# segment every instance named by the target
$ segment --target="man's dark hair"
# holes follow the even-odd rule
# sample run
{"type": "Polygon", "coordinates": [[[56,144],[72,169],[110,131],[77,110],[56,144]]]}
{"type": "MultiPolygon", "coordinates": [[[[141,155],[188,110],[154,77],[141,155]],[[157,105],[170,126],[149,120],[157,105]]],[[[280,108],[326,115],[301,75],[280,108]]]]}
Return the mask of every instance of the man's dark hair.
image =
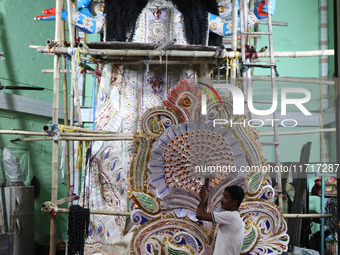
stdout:
{"type": "Polygon", "coordinates": [[[230,196],[231,196],[232,200],[236,200],[238,201],[237,208],[238,209],[243,200],[245,196],[244,190],[239,186],[234,185],[225,188],[225,191],[229,192],[230,196]]]}

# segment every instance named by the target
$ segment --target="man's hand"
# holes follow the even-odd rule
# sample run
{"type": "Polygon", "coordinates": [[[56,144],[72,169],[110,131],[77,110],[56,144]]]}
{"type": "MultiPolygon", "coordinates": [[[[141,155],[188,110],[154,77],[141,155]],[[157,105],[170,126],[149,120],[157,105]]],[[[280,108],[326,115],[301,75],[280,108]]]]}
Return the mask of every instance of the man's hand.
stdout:
{"type": "Polygon", "coordinates": [[[209,196],[209,194],[205,186],[202,186],[202,187],[199,194],[200,196],[201,203],[206,203],[207,200],[209,196]]]}
{"type": "Polygon", "coordinates": [[[205,186],[202,186],[202,187],[199,194],[200,196],[200,202],[198,207],[196,211],[196,218],[200,220],[211,221],[213,221],[212,216],[210,212],[206,212],[205,210],[205,206],[209,196],[209,194],[205,186]]]}

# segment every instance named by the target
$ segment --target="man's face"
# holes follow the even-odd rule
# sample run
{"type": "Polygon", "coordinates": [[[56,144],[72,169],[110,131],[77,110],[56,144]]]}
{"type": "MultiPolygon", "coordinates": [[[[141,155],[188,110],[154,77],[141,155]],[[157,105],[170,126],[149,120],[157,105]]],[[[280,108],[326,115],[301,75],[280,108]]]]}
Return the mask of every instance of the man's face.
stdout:
{"type": "Polygon", "coordinates": [[[236,210],[237,203],[238,201],[236,200],[232,200],[232,198],[227,190],[223,194],[222,198],[221,199],[221,205],[222,209],[229,211],[236,210]]]}

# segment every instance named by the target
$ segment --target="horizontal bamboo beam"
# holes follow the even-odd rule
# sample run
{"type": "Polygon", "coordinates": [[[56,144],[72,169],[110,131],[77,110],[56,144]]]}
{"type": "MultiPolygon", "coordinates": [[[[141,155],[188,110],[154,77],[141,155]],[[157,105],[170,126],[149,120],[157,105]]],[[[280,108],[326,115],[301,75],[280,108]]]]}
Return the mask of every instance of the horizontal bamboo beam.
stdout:
{"type": "MultiPolygon", "coordinates": [[[[328,50],[324,50],[304,51],[273,51],[274,57],[290,57],[294,58],[301,57],[306,57],[325,56],[334,56],[334,50],[330,49],[328,50]]],[[[257,52],[258,57],[270,57],[269,52],[259,52],[258,54],[257,52]]],[[[232,54],[235,55],[235,53],[232,54]]]]}
{"type": "MultiPolygon", "coordinates": [[[[216,59],[205,59],[199,60],[195,59],[189,60],[169,60],[167,61],[164,59],[160,60],[150,60],[147,64],[152,65],[176,65],[183,64],[181,65],[197,64],[201,64],[204,60],[204,63],[208,64],[212,64],[216,63],[216,59]]],[[[121,65],[139,65],[146,64],[144,60],[132,60],[128,61],[118,60],[113,59],[108,62],[121,65]]],[[[98,62],[102,62],[100,59],[98,59],[98,62]]],[[[109,60],[104,60],[103,62],[107,62],[109,60]]]]}
{"type": "Polygon", "coordinates": [[[30,131],[12,130],[0,130],[0,134],[6,134],[23,135],[31,135],[44,136],[48,135],[44,132],[40,132],[30,131]]]}
{"type": "MultiPolygon", "coordinates": [[[[98,214],[105,215],[122,216],[129,216],[132,214],[129,212],[111,211],[105,210],[90,210],[90,214],[98,214]]],[[[58,213],[69,213],[69,209],[62,208],[58,208],[56,211],[58,213]]]]}
{"type": "MultiPolygon", "coordinates": [[[[275,81],[280,82],[286,82],[305,83],[309,83],[327,85],[334,85],[334,80],[327,79],[323,79],[318,77],[313,78],[295,77],[277,77],[276,76],[275,81]]],[[[251,79],[251,80],[256,81],[271,81],[271,77],[267,76],[253,76],[251,79]]]]}
{"type": "MultiPolygon", "coordinates": [[[[260,62],[270,62],[270,59],[253,59],[254,64],[255,63],[260,62]]],[[[280,59],[274,59],[274,62],[280,62],[280,59]]]]}
{"type": "Polygon", "coordinates": [[[65,203],[69,203],[79,199],[79,196],[74,196],[72,197],[68,197],[60,199],[57,200],[56,204],[57,206],[61,205],[65,203]]]}
{"type": "MultiPolygon", "coordinates": [[[[60,129],[64,129],[65,131],[69,131],[73,132],[77,131],[78,132],[90,133],[105,134],[118,134],[117,132],[105,131],[107,130],[90,129],[73,126],[64,125],[60,125],[60,129]]],[[[49,132],[51,128],[51,125],[45,125],[44,127],[43,125],[43,129],[45,132],[49,132]]]]}
{"type": "MultiPolygon", "coordinates": [[[[67,137],[71,136],[76,137],[105,137],[103,138],[112,137],[131,137],[134,135],[131,133],[122,133],[112,132],[106,133],[106,131],[103,131],[103,133],[99,132],[95,132],[91,133],[90,132],[86,133],[66,132],[60,133],[61,138],[62,137],[67,137]]],[[[30,135],[37,136],[50,137],[47,133],[47,132],[24,131],[16,130],[0,130],[0,134],[5,134],[24,135],[30,135]]],[[[99,130],[92,130],[95,131],[101,131],[99,130]]]]}
{"type": "MultiPolygon", "coordinates": [[[[41,72],[44,73],[53,73],[54,70],[52,69],[42,69],[41,72]]],[[[71,70],[60,69],[60,73],[71,73],[71,70]]]]}
{"type": "MultiPolygon", "coordinates": [[[[113,136],[109,136],[87,137],[80,137],[64,136],[60,136],[60,138],[56,140],[75,141],[111,141],[130,140],[134,140],[134,136],[132,135],[111,135],[113,136]]],[[[52,137],[35,137],[33,138],[18,138],[10,139],[11,142],[17,142],[15,141],[25,142],[38,141],[51,140],[51,141],[55,139],[52,137]]]]}
{"type": "Polygon", "coordinates": [[[94,137],[98,138],[103,137],[103,138],[112,137],[131,137],[134,135],[131,133],[117,133],[109,134],[91,133],[82,133],[68,132],[64,132],[60,134],[63,137],[94,137]]]}
{"type": "Polygon", "coordinates": [[[35,137],[31,138],[14,138],[10,139],[10,142],[26,142],[41,141],[51,140],[52,142],[53,138],[51,137],[35,137]]]}
{"type": "MultiPolygon", "coordinates": [[[[191,57],[195,58],[197,57],[210,58],[215,57],[217,51],[199,51],[191,50],[193,51],[185,50],[146,50],[124,49],[126,50],[118,49],[84,49],[84,51],[80,54],[84,55],[99,56],[106,56],[129,57],[157,57],[161,56],[165,57],[166,55],[169,57],[191,57]]],[[[36,50],[41,53],[51,53],[64,54],[68,54],[68,49],[65,47],[60,47],[52,51],[46,47],[41,47],[36,50]]]]}
{"type": "MultiPolygon", "coordinates": [[[[162,56],[175,57],[206,58],[214,58],[219,57],[220,53],[220,50],[209,50],[205,51],[189,50],[152,50],[120,49],[84,49],[80,55],[103,56],[130,57],[158,57],[162,56]]],[[[315,50],[313,51],[274,51],[274,57],[291,57],[295,58],[300,57],[325,56],[334,56],[334,50],[315,50]]],[[[64,47],[55,48],[52,50],[45,47],[40,47],[36,50],[41,53],[47,53],[68,54],[68,48],[64,47]]],[[[269,52],[257,52],[258,57],[270,57],[269,52]]],[[[236,53],[230,51],[225,53],[225,56],[229,58],[234,58],[236,53]]]]}
{"type": "MultiPolygon", "coordinates": [[[[279,22],[273,21],[271,22],[273,26],[288,26],[288,22],[279,22]]],[[[268,23],[268,21],[260,20],[259,20],[255,22],[258,24],[265,25],[269,24],[268,23]]]]}
{"type": "Polygon", "coordinates": [[[283,214],[283,217],[286,218],[331,218],[334,216],[331,214],[283,214]]]}
{"type": "MultiPolygon", "coordinates": [[[[321,56],[319,57],[328,56],[334,56],[334,50],[330,49],[328,50],[324,50],[304,51],[274,51],[273,53],[274,57],[289,57],[293,58],[304,57],[314,57],[321,56]]],[[[258,52],[257,55],[259,58],[270,57],[270,52],[258,52]]],[[[229,51],[225,53],[225,57],[232,58],[236,57],[235,56],[235,52],[229,51]]],[[[239,58],[241,58],[241,54],[239,54],[239,58]]]]}
{"type": "MultiPolygon", "coordinates": [[[[304,83],[320,84],[325,85],[333,85],[335,84],[334,80],[329,78],[311,77],[306,78],[304,77],[276,77],[275,80],[277,82],[285,82],[304,83]]],[[[251,76],[251,81],[271,81],[271,77],[269,76],[253,76],[252,78],[251,76]]],[[[220,84],[224,84],[226,83],[225,78],[224,76],[223,79],[220,79],[220,84]]],[[[243,78],[238,78],[235,80],[243,80],[243,78]]],[[[214,80],[214,84],[216,84],[218,80],[214,80]]]]}
{"type": "MultiPolygon", "coordinates": [[[[326,128],[322,129],[316,129],[310,130],[292,131],[279,131],[278,135],[294,135],[305,134],[318,133],[335,132],[336,132],[336,128],[326,128]]],[[[270,131],[272,132],[261,132],[259,133],[260,137],[263,136],[273,136],[274,134],[274,132],[270,131]]]]}

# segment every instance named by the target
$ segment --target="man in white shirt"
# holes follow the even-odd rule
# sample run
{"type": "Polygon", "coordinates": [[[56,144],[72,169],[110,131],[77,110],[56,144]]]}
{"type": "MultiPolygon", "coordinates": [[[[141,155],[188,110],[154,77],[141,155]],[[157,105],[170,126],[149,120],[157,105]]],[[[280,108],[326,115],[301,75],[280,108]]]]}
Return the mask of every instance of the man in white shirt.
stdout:
{"type": "Polygon", "coordinates": [[[213,255],[240,255],[244,236],[244,229],[245,225],[239,214],[238,209],[241,203],[244,198],[244,192],[242,188],[238,186],[231,186],[226,188],[223,194],[221,201],[221,207],[225,211],[217,212],[206,212],[205,207],[208,197],[208,192],[204,185],[200,192],[200,198],[201,200],[196,212],[196,218],[200,220],[210,221],[219,224],[214,251],[213,255]]]}

